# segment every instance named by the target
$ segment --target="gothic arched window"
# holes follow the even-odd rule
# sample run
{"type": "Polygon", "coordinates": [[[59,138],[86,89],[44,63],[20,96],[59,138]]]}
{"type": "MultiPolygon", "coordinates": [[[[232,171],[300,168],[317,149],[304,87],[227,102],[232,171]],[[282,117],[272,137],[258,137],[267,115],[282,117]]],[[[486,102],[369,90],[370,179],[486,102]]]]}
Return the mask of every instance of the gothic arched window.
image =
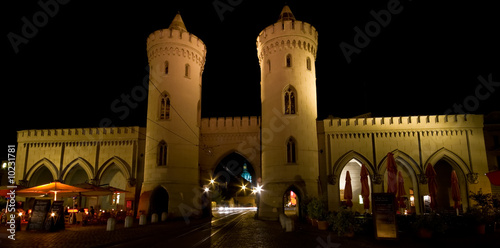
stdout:
{"type": "Polygon", "coordinates": [[[169,119],[170,115],[170,100],[168,95],[165,91],[161,96],[160,98],[159,117],[160,120],[164,120],[169,119]]]}
{"type": "Polygon", "coordinates": [[[158,152],[157,165],[159,166],[163,166],[167,165],[167,143],[163,140],[159,142],[158,147],[158,152]]]}
{"type": "Polygon", "coordinates": [[[169,70],[169,65],[168,61],[165,61],[164,66],[164,71],[165,75],[167,75],[169,70]]]}
{"type": "Polygon", "coordinates": [[[288,115],[289,114],[296,114],[297,110],[297,106],[296,101],[297,94],[295,90],[292,86],[290,86],[285,90],[284,97],[284,113],[288,115]]]}
{"type": "Polygon", "coordinates": [[[297,157],[296,150],[296,140],[292,137],[290,137],[287,142],[287,152],[286,150],[287,156],[287,163],[296,163],[296,155],[297,157]]]}

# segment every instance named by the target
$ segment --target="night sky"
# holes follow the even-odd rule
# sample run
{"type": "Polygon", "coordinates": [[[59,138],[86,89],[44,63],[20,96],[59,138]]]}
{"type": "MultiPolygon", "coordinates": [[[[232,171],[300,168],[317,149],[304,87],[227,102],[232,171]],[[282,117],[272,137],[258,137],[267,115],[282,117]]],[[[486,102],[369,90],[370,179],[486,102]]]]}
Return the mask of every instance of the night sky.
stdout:
{"type": "MultiPolygon", "coordinates": [[[[112,102],[121,98],[122,94],[129,95],[134,87],[140,86],[147,75],[146,39],[151,32],[168,27],[176,13],[180,11],[188,31],[202,39],[207,47],[207,59],[203,76],[202,117],[260,115],[260,74],[256,48],[256,38],[260,31],[277,21],[285,1],[243,0],[173,1],[137,1],[133,4],[122,1],[65,1],[56,8],[49,6],[49,13],[35,1],[11,1],[2,2],[1,16],[3,81],[1,85],[2,130],[0,136],[3,148],[16,143],[16,130],[34,129],[98,127],[103,118],[109,118],[115,126],[146,125],[147,100],[140,101],[123,120],[109,108],[112,102]],[[37,30],[23,28],[27,19],[37,30]],[[19,44],[12,46],[12,36],[19,44]]],[[[500,15],[493,1],[393,1],[287,1],[296,18],[312,24],[319,32],[318,52],[316,61],[318,106],[318,118],[323,119],[331,115],[338,117],[351,117],[369,112],[376,116],[387,116],[443,114],[455,104],[469,103],[462,111],[473,114],[481,114],[500,109],[500,83],[500,15]],[[371,27],[369,40],[355,42],[356,27],[363,31],[367,25],[371,27]],[[356,49],[360,53],[352,53],[348,62],[340,47],[342,41],[356,49]],[[372,12],[381,16],[384,25],[376,24],[372,12]],[[485,83],[490,85],[479,90],[480,98],[476,89],[485,83]],[[390,20],[381,14],[392,12],[390,20]]]]}

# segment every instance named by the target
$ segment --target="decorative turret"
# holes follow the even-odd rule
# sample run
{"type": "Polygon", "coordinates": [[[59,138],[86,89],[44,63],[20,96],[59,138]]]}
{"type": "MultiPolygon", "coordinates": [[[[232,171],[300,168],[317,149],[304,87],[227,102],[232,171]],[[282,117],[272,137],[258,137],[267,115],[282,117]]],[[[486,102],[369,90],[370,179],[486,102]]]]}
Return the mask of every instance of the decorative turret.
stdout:
{"type": "Polygon", "coordinates": [[[262,138],[262,170],[263,190],[260,203],[259,217],[263,219],[277,219],[279,213],[283,213],[283,197],[286,192],[292,189],[298,197],[299,201],[305,197],[313,197],[318,195],[318,186],[317,181],[319,173],[318,162],[318,149],[316,125],[317,112],[315,63],[318,35],[315,28],[308,23],[296,20],[289,7],[285,5],[277,22],[265,28],[259,35],[257,39],[257,49],[261,70],[262,138]]]}
{"type": "Polygon", "coordinates": [[[200,189],[198,161],[199,151],[199,139],[201,111],[201,95],[202,73],[204,68],[206,52],[206,46],[199,38],[188,32],[179,12],[174,18],[168,29],[157,30],[148,36],[147,43],[147,52],[150,69],[150,76],[148,102],[145,165],[141,201],[139,205],[139,211],[144,211],[149,214],[167,212],[171,215],[189,217],[183,213],[183,209],[199,209],[201,205],[195,203],[200,200],[200,195],[196,195],[196,190],[200,189]]]}

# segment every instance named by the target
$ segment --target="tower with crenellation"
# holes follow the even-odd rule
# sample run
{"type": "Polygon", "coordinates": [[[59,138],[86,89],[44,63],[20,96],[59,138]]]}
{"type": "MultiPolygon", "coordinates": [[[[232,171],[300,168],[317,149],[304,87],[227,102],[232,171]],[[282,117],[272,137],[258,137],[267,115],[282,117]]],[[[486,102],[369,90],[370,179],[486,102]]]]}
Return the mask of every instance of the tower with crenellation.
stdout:
{"type": "Polygon", "coordinates": [[[187,30],[179,12],[168,28],[153,32],[147,39],[147,52],[150,69],[147,118],[147,131],[144,175],[139,210],[149,214],[166,212],[174,216],[181,216],[183,209],[196,209],[200,197],[197,193],[199,188],[199,142],[201,110],[201,96],[202,74],[204,68],[206,53],[206,47],[202,40],[187,31],[187,30]]]}
{"type": "Polygon", "coordinates": [[[315,62],[318,40],[318,34],[315,28],[310,24],[296,19],[288,6],[284,6],[277,22],[265,28],[259,35],[257,39],[257,49],[261,72],[262,131],[261,135],[262,151],[262,177],[264,188],[261,197],[259,213],[259,217],[263,219],[276,219],[279,213],[283,212],[283,198],[286,191],[293,190],[300,198],[318,196],[318,142],[316,126],[317,115],[315,62]]]}

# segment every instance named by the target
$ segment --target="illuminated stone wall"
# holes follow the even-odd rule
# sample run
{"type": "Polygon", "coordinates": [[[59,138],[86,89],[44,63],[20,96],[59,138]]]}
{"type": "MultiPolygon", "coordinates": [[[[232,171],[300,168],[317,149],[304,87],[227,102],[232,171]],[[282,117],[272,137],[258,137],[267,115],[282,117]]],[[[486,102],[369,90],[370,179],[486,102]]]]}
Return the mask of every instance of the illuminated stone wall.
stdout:
{"type": "Polygon", "coordinates": [[[136,194],[136,185],[142,183],[144,166],[143,161],[145,142],[145,128],[135,127],[114,127],[110,128],[84,128],[62,129],[30,130],[18,131],[18,140],[16,166],[16,182],[29,186],[37,186],[36,179],[43,170],[49,170],[53,180],[45,175],[47,181],[58,180],[70,184],[89,182],[97,185],[107,183],[116,187],[120,186],[131,193],[126,193],[126,200],[138,201],[138,194],[136,194]],[[114,182],[104,182],[103,177],[113,178],[116,173],[126,180],[118,184],[114,182]]]}
{"type": "Polygon", "coordinates": [[[173,216],[179,217],[184,216],[192,210],[200,211],[199,198],[199,152],[202,72],[204,68],[206,52],[206,46],[199,38],[188,32],[179,13],[177,14],[168,28],[152,32],[147,39],[147,49],[148,61],[151,69],[150,74],[147,117],[144,180],[139,211],[148,212],[150,203],[149,195],[156,187],[163,187],[169,195],[168,212],[173,216]],[[160,145],[164,141],[166,152],[165,164],[159,164],[160,145]],[[162,108],[161,98],[166,99],[162,108]],[[161,117],[162,110],[167,114],[161,117]]]}
{"type": "Polygon", "coordinates": [[[277,219],[279,213],[283,208],[283,195],[288,188],[293,186],[300,189],[300,197],[310,196],[318,196],[318,150],[316,124],[317,113],[315,64],[318,42],[318,34],[315,28],[308,23],[296,20],[288,7],[285,6],[278,21],[262,30],[257,39],[257,53],[261,69],[262,138],[262,177],[266,190],[262,193],[259,216],[264,219],[277,219]],[[295,143],[296,161],[288,161],[287,143],[291,137],[295,143]],[[287,114],[286,94],[289,90],[294,93],[295,108],[287,114]]]}
{"type": "Polygon", "coordinates": [[[339,182],[339,177],[347,163],[353,159],[365,164],[370,172],[373,192],[386,192],[386,156],[388,152],[392,152],[400,169],[407,179],[405,187],[414,189],[416,196],[416,212],[421,210],[420,201],[421,197],[428,194],[428,190],[424,175],[426,166],[429,162],[434,166],[440,161],[444,161],[452,167],[457,173],[461,189],[464,209],[470,204],[467,196],[469,191],[477,191],[490,192],[491,188],[488,180],[484,174],[488,171],[483,131],[483,115],[441,115],[437,116],[378,117],[342,119],[328,119],[318,122],[320,138],[324,143],[320,145],[324,150],[325,157],[320,164],[320,168],[323,187],[328,193],[329,209],[337,209],[340,205],[340,199],[339,182]]]}

